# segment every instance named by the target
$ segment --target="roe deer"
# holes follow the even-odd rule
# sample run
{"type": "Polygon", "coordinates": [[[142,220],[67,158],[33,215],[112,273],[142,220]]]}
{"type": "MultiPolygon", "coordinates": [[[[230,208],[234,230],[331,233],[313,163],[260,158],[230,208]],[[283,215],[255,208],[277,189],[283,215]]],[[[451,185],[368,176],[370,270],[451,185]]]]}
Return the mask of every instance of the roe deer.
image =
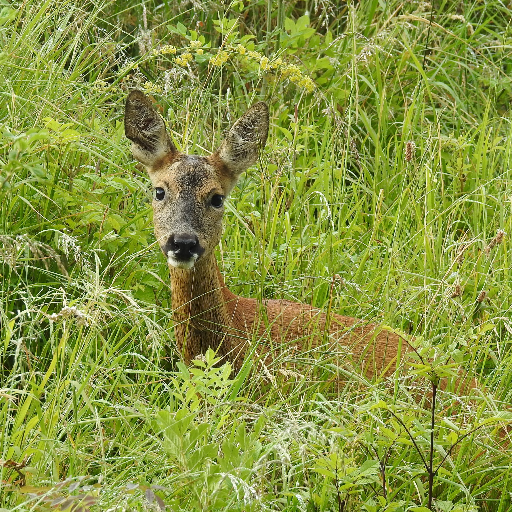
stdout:
{"type": "Polygon", "coordinates": [[[403,354],[414,350],[401,337],[378,326],[361,320],[333,314],[328,316],[323,312],[308,305],[282,300],[266,300],[261,303],[254,299],[238,297],[225,286],[217,264],[214,251],[221,238],[224,201],[235,185],[240,174],[257,161],[259,151],[266,143],[269,124],[268,106],[262,102],[254,104],[232,127],[216,152],[209,156],[192,156],[178,152],[167,133],[163,119],[142,92],[135,90],[127,98],[125,110],[125,134],[132,142],[132,155],[146,167],[154,189],[153,209],[155,234],[161,249],[167,259],[170,272],[172,300],[178,349],[187,363],[210,348],[239,370],[253,339],[262,339],[255,351],[267,361],[279,351],[320,347],[331,357],[333,349],[361,369],[368,378],[388,375],[394,371],[403,354]]]}

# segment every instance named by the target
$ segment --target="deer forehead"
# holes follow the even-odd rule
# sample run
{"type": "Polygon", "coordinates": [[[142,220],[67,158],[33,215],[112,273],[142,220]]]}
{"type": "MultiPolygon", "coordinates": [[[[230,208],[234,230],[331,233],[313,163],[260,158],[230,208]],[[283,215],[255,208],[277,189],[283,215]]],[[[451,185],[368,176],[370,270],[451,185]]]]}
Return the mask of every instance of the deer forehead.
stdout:
{"type": "Polygon", "coordinates": [[[163,186],[169,190],[177,197],[181,196],[182,194],[203,197],[213,193],[226,194],[229,189],[227,177],[223,176],[222,169],[220,169],[206,157],[190,155],[180,155],[178,158],[171,161],[164,162],[156,169],[151,172],[152,182],[155,187],[163,186]]]}

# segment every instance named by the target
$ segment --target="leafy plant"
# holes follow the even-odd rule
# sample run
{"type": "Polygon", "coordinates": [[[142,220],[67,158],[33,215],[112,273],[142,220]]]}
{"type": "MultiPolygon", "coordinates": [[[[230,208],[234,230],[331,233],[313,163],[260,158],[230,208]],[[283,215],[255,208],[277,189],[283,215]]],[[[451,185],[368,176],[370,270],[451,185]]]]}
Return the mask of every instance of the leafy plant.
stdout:
{"type": "Polygon", "coordinates": [[[508,8],[501,2],[283,2],[196,2],[192,9],[179,2],[33,1],[0,3],[0,164],[0,506],[7,510],[109,509],[312,510],[482,510],[503,512],[509,509],[511,484],[507,426],[511,384],[511,290],[509,236],[512,231],[510,121],[512,59],[508,8]],[[156,98],[177,147],[191,153],[207,154],[218,146],[224,130],[255,100],[267,101],[272,115],[269,142],[258,167],[243,176],[227,205],[225,236],[218,253],[229,287],[246,297],[291,299],[381,325],[413,340],[420,356],[412,373],[373,383],[335,364],[329,354],[283,356],[283,367],[264,368],[250,359],[237,376],[210,352],[187,370],[174,350],[168,271],[152,234],[148,177],[131,160],[122,122],[125,93],[137,86],[156,98]],[[461,373],[479,381],[479,391],[471,397],[456,391],[461,373]],[[336,393],[327,381],[341,372],[348,380],[336,393]],[[441,376],[450,382],[445,391],[436,386],[441,376]],[[427,407],[417,404],[422,393],[427,407]]]}

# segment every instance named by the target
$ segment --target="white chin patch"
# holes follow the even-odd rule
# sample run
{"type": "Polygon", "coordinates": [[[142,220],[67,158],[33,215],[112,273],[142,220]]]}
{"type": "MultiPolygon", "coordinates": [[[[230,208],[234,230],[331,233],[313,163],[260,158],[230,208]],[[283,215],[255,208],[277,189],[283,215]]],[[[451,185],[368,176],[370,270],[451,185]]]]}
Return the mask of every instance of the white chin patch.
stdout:
{"type": "Polygon", "coordinates": [[[186,261],[178,260],[175,258],[169,253],[168,254],[168,264],[176,268],[185,269],[191,269],[194,265],[198,257],[199,256],[195,255],[190,260],[186,261]]]}

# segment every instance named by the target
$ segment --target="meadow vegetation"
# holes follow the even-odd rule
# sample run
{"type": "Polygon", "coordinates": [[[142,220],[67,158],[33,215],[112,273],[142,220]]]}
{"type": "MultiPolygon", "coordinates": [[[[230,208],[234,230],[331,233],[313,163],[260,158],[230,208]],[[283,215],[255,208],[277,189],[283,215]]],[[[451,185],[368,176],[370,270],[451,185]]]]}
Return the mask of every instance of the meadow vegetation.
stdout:
{"type": "Polygon", "coordinates": [[[512,277],[508,254],[512,224],[512,152],[510,106],[512,102],[512,28],[508,3],[496,0],[401,2],[397,0],[231,1],[0,0],[0,511],[90,510],[319,511],[512,511],[512,458],[508,430],[512,392],[512,277]],[[236,376],[210,352],[190,369],[179,362],[174,342],[167,266],[152,234],[149,179],[131,158],[123,127],[124,99],[131,88],[143,89],[160,105],[177,147],[185,152],[207,154],[215,149],[232,122],[257,100],[267,101],[271,114],[270,138],[258,164],[242,177],[227,206],[224,237],[217,253],[229,287],[240,296],[297,300],[331,311],[377,322],[413,341],[421,356],[412,373],[370,383],[354,371],[346,388],[335,392],[325,383],[338,371],[328,359],[286,353],[268,372],[256,372],[250,359],[236,376]],[[438,394],[434,414],[412,388],[421,385],[427,390],[446,374],[453,384],[438,394]],[[471,398],[454,392],[457,368],[483,385],[471,398]]]}

